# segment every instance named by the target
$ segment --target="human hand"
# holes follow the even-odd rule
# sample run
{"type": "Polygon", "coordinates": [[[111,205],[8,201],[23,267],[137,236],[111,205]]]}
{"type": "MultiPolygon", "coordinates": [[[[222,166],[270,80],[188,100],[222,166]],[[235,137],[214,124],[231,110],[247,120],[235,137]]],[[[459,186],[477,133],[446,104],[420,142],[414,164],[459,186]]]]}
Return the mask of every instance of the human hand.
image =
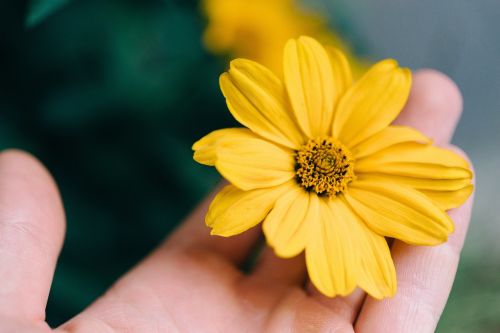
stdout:
{"type": "MultiPolygon", "coordinates": [[[[264,249],[251,273],[243,274],[239,269],[260,239],[260,226],[232,238],[211,237],[203,221],[211,197],[207,198],[163,244],[116,283],[111,289],[88,308],[54,331],[59,333],[170,332],[354,332],[433,332],[450,292],[470,218],[472,197],[461,207],[449,212],[457,227],[446,244],[434,247],[411,246],[395,240],[391,248],[397,272],[398,290],[395,297],[379,301],[372,299],[359,290],[347,297],[328,298],[321,295],[308,281],[303,256],[284,260],[277,258],[269,248],[264,249]]],[[[0,154],[0,332],[33,333],[52,332],[45,322],[45,307],[58,255],[63,241],[65,225],[63,209],[56,186],[50,176],[38,162],[25,153],[10,151],[0,154]]],[[[448,145],[461,112],[461,98],[456,86],[441,74],[428,70],[415,73],[411,96],[405,109],[396,122],[414,127],[431,137],[440,145],[448,145]]]]}

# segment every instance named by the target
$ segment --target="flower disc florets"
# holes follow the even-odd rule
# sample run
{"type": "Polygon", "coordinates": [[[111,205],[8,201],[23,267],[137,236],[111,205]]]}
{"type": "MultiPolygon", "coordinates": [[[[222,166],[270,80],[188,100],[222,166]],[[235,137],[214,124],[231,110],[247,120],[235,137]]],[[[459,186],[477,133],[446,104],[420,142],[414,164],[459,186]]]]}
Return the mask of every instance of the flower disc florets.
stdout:
{"type": "Polygon", "coordinates": [[[296,178],[298,183],[308,191],[313,191],[320,195],[336,196],[344,191],[349,183],[355,178],[353,164],[353,158],[350,152],[344,145],[334,138],[328,137],[322,137],[310,140],[297,151],[295,155],[296,165],[296,178]]]}

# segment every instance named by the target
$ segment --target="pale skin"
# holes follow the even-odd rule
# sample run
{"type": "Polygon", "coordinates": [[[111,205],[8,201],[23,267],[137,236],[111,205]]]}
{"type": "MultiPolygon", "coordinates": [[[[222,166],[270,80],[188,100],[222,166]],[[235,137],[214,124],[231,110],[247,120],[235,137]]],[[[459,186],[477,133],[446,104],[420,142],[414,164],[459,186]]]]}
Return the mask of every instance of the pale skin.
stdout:
{"type": "MultiPolygon", "coordinates": [[[[57,187],[49,174],[41,164],[28,154],[17,151],[7,151],[0,154],[0,332],[35,333],[51,332],[68,333],[102,333],[125,332],[153,333],[166,332],[433,332],[441,315],[451,289],[471,215],[472,197],[461,207],[449,212],[457,227],[446,244],[435,247],[415,247],[395,240],[391,248],[397,272],[398,290],[395,297],[378,302],[359,290],[347,297],[327,298],[318,293],[308,281],[303,256],[287,260],[277,258],[269,248],[264,249],[251,273],[243,274],[238,267],[247,258],[261,236],[260,226],[232,238],[211,237],[203,219],[211,198],[204,200],[183,223],[155,250],[84,311],[60,327],[52,329],[45,323],[45,308],[54,271],[65,233],[65,217],[57,187]]],[[[451,80],[436,71],[425,70],[415,73],[410,99],[396,123],[413,126],[434,139],[437,145],[448,145],[460,116],[462,104],[460,93],[451,80]]]]}

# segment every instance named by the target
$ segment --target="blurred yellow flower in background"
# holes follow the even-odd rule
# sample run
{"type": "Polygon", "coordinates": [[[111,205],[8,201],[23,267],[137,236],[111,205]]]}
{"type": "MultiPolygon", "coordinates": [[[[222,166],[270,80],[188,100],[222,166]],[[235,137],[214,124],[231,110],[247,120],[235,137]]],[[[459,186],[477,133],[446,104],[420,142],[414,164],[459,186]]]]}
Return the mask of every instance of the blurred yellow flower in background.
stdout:
{"type": "Polygon", "coordinates": [[[296,0],[203,0],[203,9],[208,21],[208,25],[204,33],[204,44],[209,51],[216,54],[227,54],[234,58],[244,58],[256,61],[270,69],[278,75],[282,75],[282,50],[288,38],[295,38],[301,35],[308,35],[317,39],[322,43],[334,46],[342,51],[347,57],[352,67],[355,78],[367,68],[362,60],[358,59],[353,55],[348,46],[340,37],[330,30],[324,18],[299,6],[296,0]]]}

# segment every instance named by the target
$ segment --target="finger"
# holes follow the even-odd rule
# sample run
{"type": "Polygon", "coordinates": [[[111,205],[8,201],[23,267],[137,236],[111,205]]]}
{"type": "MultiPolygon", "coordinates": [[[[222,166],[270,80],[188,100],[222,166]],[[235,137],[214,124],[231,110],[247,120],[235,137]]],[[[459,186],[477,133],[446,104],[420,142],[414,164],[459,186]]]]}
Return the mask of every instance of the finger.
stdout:
{"type": "Polygon", "coordinates": [[[356,325],[356,332],[434,332],[447,300],[453,283],[457,268],[460,254],[470,220],[473,198],[471,197],[462,207],[448,211],[456,226],[456,231],[450,237],[448,242],[436,247],[411,247],[401,242],[396,242],[392,250],[398,278],[398,290],[394,298],[378,301],[368,298],[363,307],[356,325]]]}
{"type": "Polygon", "coordinates": [[[299,290],[293,290],[288,293],[281,289],[277,293],[275,285],[267,285],[246,279],[235,280],[215,258],[198,253],[196,258],[168,251],[163,247],[156,251],[118,282],[98,301],[56,331],[61,333],[78,332],[176,332],[337,332],[354,332],[351,324],[306,296],[299,290]]]}
{"type": "Polygon", "coordinates": [[[411,92],[406,107],[393,124],[400,125],[411,126],[432,138],[438,145],[450,142],[461,114],[462,110],[462,98],[459,90],[455,83],[442,73],[434,70],[425,69],[416,72],[413,78],[413,83],[411,92]]]}
{"type": "MultiPolygon", "coordinates": [[[[396,240],[392,248],[392,252],[398,278],[398,290],[395,297],[381,301],[377,301],[368,297],[363,306],[355,328],[361,332],[382,332],[386,331],[411,332],[415,331],[424,332],[433,332],[449,295],[456,271],[460,252],[470,219],[473,198],[471,197],[462,207],[449,211],[449,215],[455,221],[455,232],[450,237],[448,242],[440,246],[434,247],[425,247],[411,246],[396,240]]],[[[416,127],[422,132],[435,139],[437,144],[445,145],[451,138],[461,113],[462,99],[457,87],[445,76],[434,71],[422,71],[416,80],[415,85],[427,86],[427,95],[435,95],[426,97],[415,94],[410,97],[411,103],[405,118],[401,119],[401,124],[416,127]],[[420,98],[427,106],[418,108],[420,98]],[[434,109],[434,112],[422,111],[434,109]],[[420,117],[415,116],[420,113],[420,117]]]]}
{"type": "Polygon", "coordinates": [[[362,290],[358,288],[353,291],[350,295],[343,297],[338,297],[330,298],[323,295],[315,288],[310,284],[309,289],[310,295],[317,300],[322,304],[330,309],[335,313],[339,315],[342,319],[352,324],[356,320],[359,310],[362,305],[364,300],[366,297],[366,293],[362,290]]]}
{"type": "MultiPolygon", "coordinates": [[[[402,125],[411,126],[421,131],[432,138],[438,143],[448,142],[450,140],[460,116],[462,101],[458,89],[453,82],[444,75],[436,71],[430,70],[421,70],[414,73],[412,88],[408,101],[404,109],[394,123],[398,125],[402,125]]],[[[315,289],[313,285],[309,283],[308,290],[310,290],[311,295],[323,304],[334,310],[343,314],[345,318],[354,321],[365,299],[366,294],[359,289],[347,297],[341,297],[329,298],[324,296],[315,289]]]]}
{"type": "Polygon", "coordinates": [[[58,255],[62,245],[65,229],[64,212],[58,191],[52,178],[43,166],[29,154],[18,151],[7,151],[0,154],[0,312],[2,316],[18,317],[27,320],[44,320],[46,303],[58,255]]]}
{"type": "Polygon", "coordinates": [[[139,332],[198,332],[200,326],[205,327],[207,332],[229,331],[223,328],[234,324],[230,315],[239,314],[242,302],[252,303],[248,300],[256,296],[240,297],[238,287],[244,279],[242,273],[238,270],[223,257],[196,246],[181,245],[173,243],[168,240],[117,282],[103,296],[77,316],[55,330],[62,333],[75,332],[109,332],[111,327],[114,331],[139,332]]]}
{"type": "Polygon", "coordinates": [[[252,278],[265,281],[269,284],[289,286],[287,285],[297,285],[303,286],[306,280],[307,272],[304,262],[304,258],[303,254],[297,256],[289,259],[285,259],[277,257],[273,250],[267,246],[262,252],[252,274],[252,278]]]}
{"type": "Polygon", "coordinates": [[[171,236],[168,245],[171,248],[190,251],[193,249],[203,250],[217,255],[233,264],[240,264],[246,259],[259,238],[261,234],[261,227],[259,225],[238,235],[230,237],[225,237],[210,235],[210,230],[205,223],[205,218],[208,208],[214,197],[217,193],[226,183],[219,186],[206,198],[195,209],[186,220],[171,236]]]}

